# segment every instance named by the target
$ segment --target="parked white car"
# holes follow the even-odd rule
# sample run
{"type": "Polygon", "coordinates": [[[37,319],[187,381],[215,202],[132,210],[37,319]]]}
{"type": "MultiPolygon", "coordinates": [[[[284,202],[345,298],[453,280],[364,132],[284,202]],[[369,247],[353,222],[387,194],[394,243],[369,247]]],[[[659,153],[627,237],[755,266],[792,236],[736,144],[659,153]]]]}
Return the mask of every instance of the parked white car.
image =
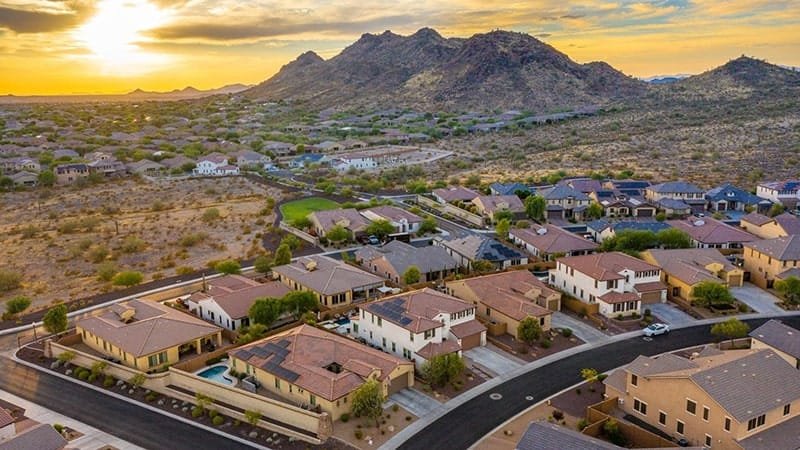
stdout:
{"type": "Polygon", "coordinates": [[[644,335],[648,337],[669,333],[670,329],[669,330],[669,325],[661,323],[654,323],[643,329],[644,335]]]}

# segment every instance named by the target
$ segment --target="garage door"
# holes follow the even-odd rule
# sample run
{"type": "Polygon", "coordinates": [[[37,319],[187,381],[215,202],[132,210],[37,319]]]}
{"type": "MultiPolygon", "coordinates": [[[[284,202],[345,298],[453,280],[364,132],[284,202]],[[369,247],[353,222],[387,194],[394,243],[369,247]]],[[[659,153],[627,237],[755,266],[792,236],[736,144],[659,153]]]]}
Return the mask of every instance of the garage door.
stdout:
{"type": "Polygon", "coordinates": [[[480,346],[481,340],[481,333],[476,333],[476,334],[462,338],[461,341],[462,346],[462,350],[468,350],[480,346]]]}
{"type": "Polygon", "coordinates": [[[389,395],[393,394],[400,391],[408,386],[408,373],[403,373],[397,377],[392,380],[389,387],[389,395]]]}
{"type": "Polygon", "coordinates": [[[652,292],[643,293],[641,298],[643,304],[647,304],[660,303],[661,301],[661,291],[656,291],[652,292]]]}
{"type": "Polygon", "coordinates": [[[642,209],[638,209],[637,212],[637,216],[640,217],[651,217],[653,214],[653,210],[648,208],[644,208],[642,209]]]}

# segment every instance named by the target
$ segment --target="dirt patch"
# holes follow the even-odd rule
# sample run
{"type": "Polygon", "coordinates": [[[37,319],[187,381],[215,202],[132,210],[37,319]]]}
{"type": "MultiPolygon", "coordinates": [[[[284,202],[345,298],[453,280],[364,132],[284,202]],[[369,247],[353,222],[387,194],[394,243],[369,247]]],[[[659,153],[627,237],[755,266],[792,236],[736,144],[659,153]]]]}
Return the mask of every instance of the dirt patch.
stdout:
{"type": "Polygon", "coordinates": [[[445,402],[483,383],[487,380],[478,373],[466,367],[460,377],[444,386],[439,386],[433,387],[423,379],[415,378],[415,387],[419,390],[430,396],[440,402],[445,402]]]}
{"type": "Polygon", "coordinates": [[[528,362],[534,361],[570,348],[582,345],[584,342],[573,335],[566,337],[554,330],[543,333],[541,340],[533,345],[529,345],[516,339],[509,334],[505,334],[491,338],[494,344],[505,351],[507,351],[516,357],[528,362]],[[543,343],[546,337],[550,343],[549,347],[543,343]]]}
{"type": "Polygon", "coordinates": [[[334,437],[358,448],[377,448],[415,421],[417,417],[395,403],[392,407],[385,409],[376,426],[376,420],[361,418],[351,418],[346,422],[339,420],[334,423],[334,437]]]}

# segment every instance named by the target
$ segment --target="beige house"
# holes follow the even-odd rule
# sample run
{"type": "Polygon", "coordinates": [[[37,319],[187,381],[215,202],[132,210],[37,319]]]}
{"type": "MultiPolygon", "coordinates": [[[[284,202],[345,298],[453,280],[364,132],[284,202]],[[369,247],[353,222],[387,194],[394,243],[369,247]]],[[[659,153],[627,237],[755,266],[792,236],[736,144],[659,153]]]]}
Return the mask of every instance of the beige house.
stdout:
{"type": "Polygon", "coordinates": [[[772,288],[775,280],[780,278],[783,273],[797,268],[800,261],[800,234],[752,242],[744,244],[744,269],[746,274],[753,283],[762,288],[772,288]]]}
{"type": "Polygon", "coordinates": [[[232,368],[239,372],[255,376],[262,389],[296,404],[318,407],[336,419],[350,412],[353,394],[369,377],[376,380],[381,384],[385,397],[414,384],[414,366],[411,362],[363,345],[352,339],[305,324],[241,347],[230,354],[232,368]]]}
{"type": "Polygon", "coordinates": [[[685,438],[690,445],[727,450],[783,449],[798,448],[800,432],[800,372],[782,359],[773,350],[735,350],[723,352],[715,348],[707,347],[688,358],[670,354],[654,357],[640,356],[627,366],[612,373],[604,382],[608,399],[617,397],[619,407],[626,413],[643,421],[676,439],[685,438]]]}
{"type": "Polygon", "coordinates": [[[800,218],[788,213],[784,213],[774,217],[770,217],[757,213],[751,213],[740,219],[740,226],[746,231],[756,236],[761,239],[770,239],[787,236],[795,234],[800,234],[800,218]]]}
{"type": "Polygon", "coordinates": [[[494,214],[503,211],[509,211],[514,217],[518,217],[524,214],[525,208],[519,197],[515,195],[500,195],[496,196],[478,196],[470,202],[475,206],[478,213],[490,219],[494,219],[494,214]]]}
{"type": "Polygon", "coordinates": [[[200,354],[206,349],[222,345],[221,328],[194,317],[158,303],[138,300],[133,300],[114,305],[100,314],[83,318],[76,321],[76,331],[85,345],[100,353],[117,359],[124,365],[143,371],[149,371],[177,363],[182,357],[200,354]]]}
{"type": "Polygon", "coordinates": [[[527,270],[518,270],[453,281],[446,283],[447,292],[477,306],[477,316],[483,321],[490,324],[489,333],[496,335],[505,332],[516,338],[519,322],[528,317],[536,318],[543,330],[550,330],[552,313],[560,309],[561,294],[546,285],[527,270]]]}
{"type": "Polygon", "coordinates": [[[343,262],[321,255],[314,255],[300,258],[288,264],[272,268],[274,277],[293,290],[309,291],[314,293],[323,306],[331,307],[365,301],[378,295],[378,289],[384,286],[384,279],[343,262]]]}
{"type": "Polygon", "coordinates": [[[335,227],[340,226],[350,231],[354,237],[363,233],[370,223],[367,219],[362,216],[356,209],[352,208],[346,209],[338,209],[312,212],[308,217],[312,224],[312,227],[318,237],[323,237],[335,227]]]}
{"type": "Polygon", "coordinates": [[[655,249],[642,252],[640,256],[645,261],[662,268],[662,280],[668,287],[668,299],[681,298],[687,300],[692,300],[691,292],[698,283],[705,281],[711,281],[731,287],[737,287],[742,286],[744,273],[740,268],[733,265],[718,250],[712,249],[685,249],[663,250],[655,249]]]}
{"type": "Polygon", "coordinates": [[[758,349],[771,349],[790,364],[800,370],[800,330],[791,327],[777,320],[772,319],[763,325],[750,332],[751,342],[751,348],[758,349]]]}

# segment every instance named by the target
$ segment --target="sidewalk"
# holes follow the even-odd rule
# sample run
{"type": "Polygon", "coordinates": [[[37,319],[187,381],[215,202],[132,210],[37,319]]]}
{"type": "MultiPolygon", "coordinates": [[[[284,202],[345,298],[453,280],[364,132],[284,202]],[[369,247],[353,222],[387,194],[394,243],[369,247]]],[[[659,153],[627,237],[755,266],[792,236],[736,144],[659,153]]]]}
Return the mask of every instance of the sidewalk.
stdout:
{"type": "Polygon", "coordinates": [[[66,416],[62,415],[0,389],[0,398],[25,409],[25,416],[40,423],[51,424],[59,423],[84,434],[79,438],[69,442],[68,447],[84,450],[95,450],[109,446],[122,450],[144,450],[144,449],[121,439],[66,416]]]}

